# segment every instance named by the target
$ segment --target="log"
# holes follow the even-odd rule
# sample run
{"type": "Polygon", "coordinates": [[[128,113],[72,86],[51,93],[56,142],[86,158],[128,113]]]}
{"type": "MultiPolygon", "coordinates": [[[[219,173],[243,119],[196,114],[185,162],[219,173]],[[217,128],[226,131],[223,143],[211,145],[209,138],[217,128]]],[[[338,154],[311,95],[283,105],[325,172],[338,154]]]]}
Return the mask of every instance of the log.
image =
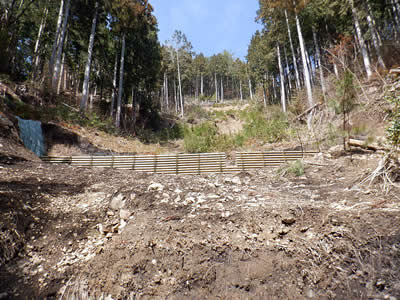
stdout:
{"type": "Polygon", "coordinates": [[[353,139],[349,139],[348,144],[350,146],[358,147],[370,150],[378,151],[379,150],[390,150],[389,148],[382,146],[379,145],[375,143],[367,143],[366,141],[353,139]]]}
{"type": "Polygon", "coordinates": [[[395,68],[390,70],[390,74],[400,74],[400,68],[395,68]]]}
{"type": "Polygon", "coordinates": [[[6,94],[10,95],[11,97],[20,102],[22,102],[22,101],[18,95],[10,88],[4,84],[0,82],[0,91],[3,96],[6,94]]]}

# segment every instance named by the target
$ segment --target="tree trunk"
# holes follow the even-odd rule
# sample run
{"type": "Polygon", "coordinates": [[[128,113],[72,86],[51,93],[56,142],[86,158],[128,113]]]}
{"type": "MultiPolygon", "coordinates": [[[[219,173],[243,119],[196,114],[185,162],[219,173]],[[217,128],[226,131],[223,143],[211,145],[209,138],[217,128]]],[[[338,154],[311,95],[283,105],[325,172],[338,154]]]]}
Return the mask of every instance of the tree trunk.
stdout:
{"type": "Polygon", "coordinates": [[[285,83],[285,77],[283,68],[282,63],[281,57],[280,48],[279,44],[277,42],[277,49],[278,63],[280,75],[281,94],[281,103],[283,112],[286,113],[287,109],[286,108],[286,102],[285,83]]]}
{"type": "Polygon", "coordinates": [[[57,53],[55,59],[55,64],[54,68],[52,86],[54,90],[57,88],[57,81],[61,66],[61,57],[63,50],[64,41],[65,39],[68,20],[70,8],[70,0],[67,0],[67,2],[65,10],[65,14],[61,33],[59,46],[57,50],[57,53]]]}
{"type": "Polygon", "coordinates": [[[240,100],[243,101],[243,95],[242,86],[242,82],[241,78],[239,82],[240,92],[240,100]]]}
{"type": "Polygon", "coordinates": [[[315,46],[315,58],[317,62],[319,69],[320,81],[324,99],[326,98],[326,88],[325,81],[324,77],[322,64],[321,57],[321,53],[318,41],[316,32],[315,27],[312,27],[313,37],[314,42],[315,46]]]}
{"type": "Polygon", "coordinates": [[[44,13],[39,29],[37,39],[35,44],[34,53],[34,61],[33,74],[32,79],[35,79],[37,75],[39,63],[39,47],[42,34],[46,24],[48,12],[48,8],[47,7],[44,9],[44,13]]]}
{"type": "Polygon", "coordinates": [[[164,100],[166,108],[166,110],[167,112],[169,107],[168,90],[168,76],[166,72],[164,72],[164,100]]]}
{"type": "Polygon", "coordinates": [[[395,0],[390,0],[390,2],[392,9],[393,14],[395,22],[396,25],[397,23],[396,30],[397,31],[399,31],[400,25],[400,13],[396,4],[395,0]]]}
{"type": "Polygon", "coordinates": [[[120,69],[119,86],[118,90],[117,107],[115,124],[116,128],[120,128],[121,114],[122,97],[123,91],[123,83],[124,71],[125,51],[125,32],[122,37],[121,59],[120,64],[120,69]]]}
{"type": "Polygon", "coordinates": [[[176,82],[175,77],[173,82],[174,86],[174,94],[175,106],[176,114],[178,114],[178,106],[177,91],[176,82]]]}
{"type": "Polygon", "coordinates": [[[52,50],[49,67],[50,67],[50,74],[53,74],[54,70],[54,64],[58,47],[59,47],[60,35],[62,23],[63,16],[64,0],[61,0],[60,5],[58,19],[57,23],[56,32],[53,43],[52,50]]]}
{"type": "Polygon", "coordinates": [[[91,31],[88,48],[88,54],[85,69],[82,97],[80,105],[80,110],[82,114],[86,109],[87,107],[87,102],[89,90],[89,84],[91,68],[91,64],[93,51],[94,41],[96,30],[96,26],[98,10],[98,2],[96,2],[95,5],[95,11],[94,16],[92,22],[92,26],[91,31]]]}
{"type": "MultiPolygon", "coordinates": [[[[306,88],[307,94],[307,98],[309,107],[313,107],[313,97],[311,84],[311,80],[309,70],[307,64],[306,52],[305,47],[304,41],[302,33],[299,19],[297,13],[295,15],[296,25],[298,33],[298,37],[300,45],[301,54],[303,66],[304,76],[304,80],[306,88]]],[[[307,122],[308,128],[311,128],[313,114],[311,110],[307,122]]]]}
{"type": "Polygon", "coordinates": [[[356,30],[356,34],[359,42],[360,48],[363,59],[364,65],[367,75],[368,80],[372,75],[372,72],[370,60],[366,44],[364,38],[362,34],[361,27],[359,22],[358,13],[356,8],[354,4],[354,0],[350,0],[352,11],[354,21],[354,25],[356,30]]]}
{"type": "Polygon", "coordinates": [[[199,77],[200,76],[196,75],[195,80],[195,100],[198,101],[199,95],[199,77]]]}
{"type": "Polygon", "coordinates": [[[370,6],[367,2],[367,19],[368,25],[370,29],[371,34],[373,43],[377,57],[379,63],[383,69],[386,69],[386,66],[384,62],[381,50],[381,44],[380,40],[379,35],[376,28],[374,19],[372,17],[371,8],[370,10],[370,6]]]}
{"type": "Polygon", "coordinates": [[[216,101],[218,104],[218,87],[217,76],[216,72],[214,72],[215,84],[216,101]]]}
{"type": "Polygon", "coordinates": [[[60,91],[62,83],[62,79],[65,66],[65,54],[64,52],[62,56],[61,67],[60,74],[59,76],[57,90],[57,95],[61,94],[60,93],[60,91]]]}
{"type": "Polygon", "coordinates": [[[111,98],[111,105],[110,116],[112,120],[113,118],[115,102],[116,91],[117,81],[118,62],[118,55],[116,52],[115,56],[115,60],[113,78],[113,86],[111,98]]]}
{"type": "Polygon", "coordinates": [[[295,71],[297,89],[300,89],[300,79],[297,62],[294,49],[292,38],[289,21],[288,16],[286,8],[284,12],[285,12],[286,24],[287,24],[289,40],[293,58],[293,63],[295,71]]]}
{"type": "Polygon", "coordinates": [[[252,85],[250,77],[248,77],[249,89],[250,99],[253,100],[253,98],[252,85]]]}
{"type": "Polygon", "coordinates": [[[179,93],[180,99],[181,113],[181,117],[185,116],[184,115],[184,108],[182,92],[181,79],[180,69],[179,56],[179,51],[176,51],[177,55],[177,59],[178,77],[179,93]]]}
{"type": "Polygon", "coordinates": [[[222,75],[220,80],[221,82],[221,96],[220,99],[221,97],[221,102],[224,102],[224,92],[223,81],[223,77],[222,75]]]}
{"type": "Polygon", "coordinates": [[[315,70],[312,65],[311,62],[311,58],[309,54],[307,48],[306,50],[306,54],[307,64],[311,80],[311,82],[312,88],[315,84],[315,70]]]}
{"type": "Polygon", "coordinates": [[[200,91],[202,98],[204,95],[204,81],[203,74],[201,74],[201,91],[200,91]]]}
{"type": "Polygon", "coordinates": [[[266,75],[264,75],[264,80],[262,81],[263,97],[263,101],[264,107],[267,107],[266,87],[265,88],[266,75]]]}
{"type": "Polygon", "coordinates": [[[289,85],[289,91],[293,90],[292,89],[292,85],[291,80],[290,71],[287,55],[286,47],[284,45],[284,51],[286,67],[286,72],[284,73],[288,74],[285,76],[287,76],[287,80],[289,85]]]}

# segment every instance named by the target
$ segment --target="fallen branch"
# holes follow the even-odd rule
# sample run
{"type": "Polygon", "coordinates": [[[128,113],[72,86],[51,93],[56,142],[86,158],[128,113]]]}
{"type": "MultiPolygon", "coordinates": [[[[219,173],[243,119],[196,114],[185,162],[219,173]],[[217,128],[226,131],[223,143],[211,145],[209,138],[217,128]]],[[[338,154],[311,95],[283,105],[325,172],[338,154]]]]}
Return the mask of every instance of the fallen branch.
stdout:
{"type": "Polygon", "coordinates": [[[77,112],[79,112],[79,110],[65,103],[62,103],[63,105],[77,112]]]}
{"type": "Polygon", "coordinates": [[[321,104],[318,103],[316,104],[310,108],[306,110],[306,111],[297,116],[294,120],[298,120],[300,119],[311,111],[313,110],[321,104]]]}
{"type": "Polygon", "coordinates": [[[22,100],[20,98],[12,89],[0,82],[0,90],[1,94],[5,95],[7,94],[9,95],[16,100],[20,102],[22,102],[22,100]]]}

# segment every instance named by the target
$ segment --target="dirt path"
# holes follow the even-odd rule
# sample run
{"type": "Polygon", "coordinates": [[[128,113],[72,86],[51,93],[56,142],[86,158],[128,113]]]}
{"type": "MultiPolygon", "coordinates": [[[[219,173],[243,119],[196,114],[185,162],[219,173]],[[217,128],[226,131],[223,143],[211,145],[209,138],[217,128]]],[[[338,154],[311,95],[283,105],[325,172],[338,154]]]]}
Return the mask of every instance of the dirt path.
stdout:
{"type": "Polygon", "coordinates": [[[1,223],[1,235],[9,234],[9,244],[0,244],[0,254],[4,257],[7,249],[14,249],[18,255],[0,266],[0,299],[54,298],[70,299],[74,297],[102,299],[400,299],[400,199],[394,194],[385,195],[375,188],[356,188],[355,183],[374,167],[379,156],[356,155],[335,160],[319,156],[306,163],[305,175],[301,177],[279,177],[274,169],[231,175],[185,176],[165,176],[104,169],[78,169],[62,166],[58,167],[26,162],[13,165],[1,165],[0,174],[1,220],[8,220],[7,224],[1,223]]]}

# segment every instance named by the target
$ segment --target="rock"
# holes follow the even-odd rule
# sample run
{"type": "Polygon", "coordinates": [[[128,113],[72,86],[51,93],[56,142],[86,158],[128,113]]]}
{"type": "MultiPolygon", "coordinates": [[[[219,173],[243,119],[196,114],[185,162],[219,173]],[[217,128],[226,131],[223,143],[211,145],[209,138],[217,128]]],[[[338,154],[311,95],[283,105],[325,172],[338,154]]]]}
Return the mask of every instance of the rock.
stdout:
{"type": "Polygon", "coordinates": [[[309,229],[309,228],[307,225],[306,227],[302,227],[300,230],[301,233],[304,233],[308,231],[309,229]]]}
{"type": "Polygon", "coordinates": [[[315,294],[313,290],[311,289],[307,289],[306,293],[305,293],[307,298],[311,298],[311,299],[315,297],[315,294]]]}
{"type": "Polygon", "coordinates": [[[376,287],[380,290],[384,290],[385,288],[386,283],[385,281],[380,279],[380,281],[379,279],[376,283],[376,287]]]}
{"type": "Polygon", "coordinates": [[[0,293],[0,299],[7,299],[8,297],[8,293],[4,292],[2,293],[0,293]]]}
{"type": "Polygon", "coordinates": [[[292,216],[286,216],[282,217],[282,223],[289,226],[294,224],[296,221],[296,219],[292,216]]]}
{"type": "Polygon", "coordinates": [[[110,203],[110,207],[114,210],[118,210],[123,208],[125,205],[125,199],[124,195],[120,194],[119,195],[113,198],[110,203]]]}
{"type": "Polygon", "coordinates": [[[126,227],[127,223],[127,222],[122,219],[121,218],[120,225],[118,227],[118,233],[121,233],[122,229],[126,227]]]}
{"type": "Polygon", "coordinates": [[[223,211],[221,215],[223,218],[227,218],[231,216],[231,213],[228,211],[224,212],[223,211]]]}
{"type": "Polygon", "coordinates": [[[232,179],[230,178],[225,178],[224,181],[224,183],[232,183],[232,179]]]}
{"type": "Polygon", "coordinates": [[[334,158],[338,158],[344,155],[345,155],[345,151],[343,150],[343,146],[341,145],[337,145],[332,147],[328,150],[328,153],[334,158]]]}
{"type": "Polygon", "coordinates": [[[160,192],[164,190],[164,186],[159,183],[154,183],[150,185],[147,190],[150,191],[158,191],[160,192]]]}
{"type": "Polygon", "coordinates": [[[237,185],[241,185],[242,183],[239,177],[235,177],[232,179],[232,183],[237,185]]]}
{"type": "Polygon", "coordinates": [[[286,227],[282,227],[278,232],[278,234],[282,236],[288,234],[290,231],[290,229],[286,227]]]}
{"type": "Polygon", "coordinates": [[[120,212],[120,218],[123,220],[128,220],[131,215],[130,211],[125,209],[121,209],[120,212]]]}

